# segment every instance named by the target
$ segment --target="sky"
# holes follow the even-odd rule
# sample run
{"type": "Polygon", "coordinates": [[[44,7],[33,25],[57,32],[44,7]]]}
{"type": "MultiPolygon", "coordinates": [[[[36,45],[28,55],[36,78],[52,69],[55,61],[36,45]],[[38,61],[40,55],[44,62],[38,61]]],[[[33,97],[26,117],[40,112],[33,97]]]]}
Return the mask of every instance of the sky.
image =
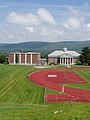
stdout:
{"type": "Polygon", "coordinates": [[[77,41],[90,40],[90,0],[0,0],[0,43],[16,43],[32,41],[41,41],[51,42],[70,41],[77,41]]]}

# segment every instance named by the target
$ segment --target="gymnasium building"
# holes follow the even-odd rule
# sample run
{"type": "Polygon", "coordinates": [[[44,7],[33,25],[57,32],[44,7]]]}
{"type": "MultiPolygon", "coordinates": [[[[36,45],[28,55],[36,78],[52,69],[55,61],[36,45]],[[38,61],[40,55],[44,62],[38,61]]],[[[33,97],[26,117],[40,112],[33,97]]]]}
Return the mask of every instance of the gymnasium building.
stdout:
{"type": "Polygon", "coordinates": [[[52,63],[52,62],[56,64],[68,65],[72,65],[75,64],[75,63],[78,59],[80,55],[78,52],[74,51],[68,51],[66,47],[64,48],[62,49],[64,50],[60,50],[62,51],[57,50],[49,54],[48,55],[48,64],[52,63]]]}

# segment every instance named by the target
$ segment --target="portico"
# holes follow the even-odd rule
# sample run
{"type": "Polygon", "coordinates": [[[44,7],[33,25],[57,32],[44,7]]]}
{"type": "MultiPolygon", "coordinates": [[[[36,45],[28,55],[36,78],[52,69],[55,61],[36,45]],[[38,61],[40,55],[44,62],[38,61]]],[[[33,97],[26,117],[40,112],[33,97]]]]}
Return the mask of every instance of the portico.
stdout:
{"type": "Polygon", "coordinates": [[[63,53],[65,54],[61,54],[59,58],[60,60],[59,64],[60,62],[60,64],[71,65],[73,64],[73,57],[71,55],[67,54],[63,53]]]}
{"type": "Polygon", "coordinates": [[[73,64],[73,58],[60,58],[60,64],[71,65],[73,64]]]}

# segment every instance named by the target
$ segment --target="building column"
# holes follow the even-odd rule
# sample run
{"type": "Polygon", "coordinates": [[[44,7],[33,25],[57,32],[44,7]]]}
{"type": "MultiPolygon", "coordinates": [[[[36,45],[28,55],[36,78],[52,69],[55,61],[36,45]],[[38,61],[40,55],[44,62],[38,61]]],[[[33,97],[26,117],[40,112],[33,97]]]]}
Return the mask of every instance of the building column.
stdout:
{"type": "Polygon", "coordinates": [[[61,63],[61,57],[60,59],[60,65],[61,63]]]}
{"type": "Polygon", "coordinates": [[[67,66],[68,64],[68,57],[67,59],[67,66]]]}
{"type": "Polygon", "coordinates": [[[31,54],[31,66],[32,64],[32,52],[31,54]]]}
{"type": "Polygon", "coordinates": [[[19,64],[21,64],[21,53],[19,53],[19,64]]]}
{"type": "Polygon", "coordinates": [[[73,63],[73,57],[72,59],[72,65],[73,63]]]}
{"type": "Polygon", "coordinates": [[[66,64],[66,57],[65,59],[65,66],[66,64]]]}
{"type": "Polygon", "coordinates": [[[62,57],[61,59],[61,65],[62,63],[62,57]]]}
{"type": "Polygon", "coordinates": [[[62,64],[64,64],[64,58],[62,58],[62,64]]]}
{"type": "Polygon", "coordinates": [[[14,52],[14,65],[16,62],[16,56],[14,52]]]}
{"type": "Polygon", "coordinates": [[[27,64],[27,53],[25,53],[25,64],[27,64]]]}
{"type": "Polygon", "coordinates": [[[71,64],[71,59],[73,58],[70,58],[70,66],[71,64]]]}

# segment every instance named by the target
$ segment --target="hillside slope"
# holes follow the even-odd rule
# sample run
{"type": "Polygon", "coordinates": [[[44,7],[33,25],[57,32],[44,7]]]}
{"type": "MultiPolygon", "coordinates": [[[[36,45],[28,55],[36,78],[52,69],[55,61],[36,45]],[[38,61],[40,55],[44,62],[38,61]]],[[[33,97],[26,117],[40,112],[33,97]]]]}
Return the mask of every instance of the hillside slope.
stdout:
{"type": "Polygon", "coordinates": [[[26,42],[14,44],[1,44],[0,47],[0,51],[6,52],[7,50],[7,52],[16,51],[23,51],[21,50],[26,51],[49,51],[50,52],[57,49],[58,50],[60,50],[64,48],[65,47],[66,47],[70,50],[75,50],[80,52],[81,51],[83,47],[88,46],[90,47],[90,41],[65,41],[63,42],[26,42]]]}

